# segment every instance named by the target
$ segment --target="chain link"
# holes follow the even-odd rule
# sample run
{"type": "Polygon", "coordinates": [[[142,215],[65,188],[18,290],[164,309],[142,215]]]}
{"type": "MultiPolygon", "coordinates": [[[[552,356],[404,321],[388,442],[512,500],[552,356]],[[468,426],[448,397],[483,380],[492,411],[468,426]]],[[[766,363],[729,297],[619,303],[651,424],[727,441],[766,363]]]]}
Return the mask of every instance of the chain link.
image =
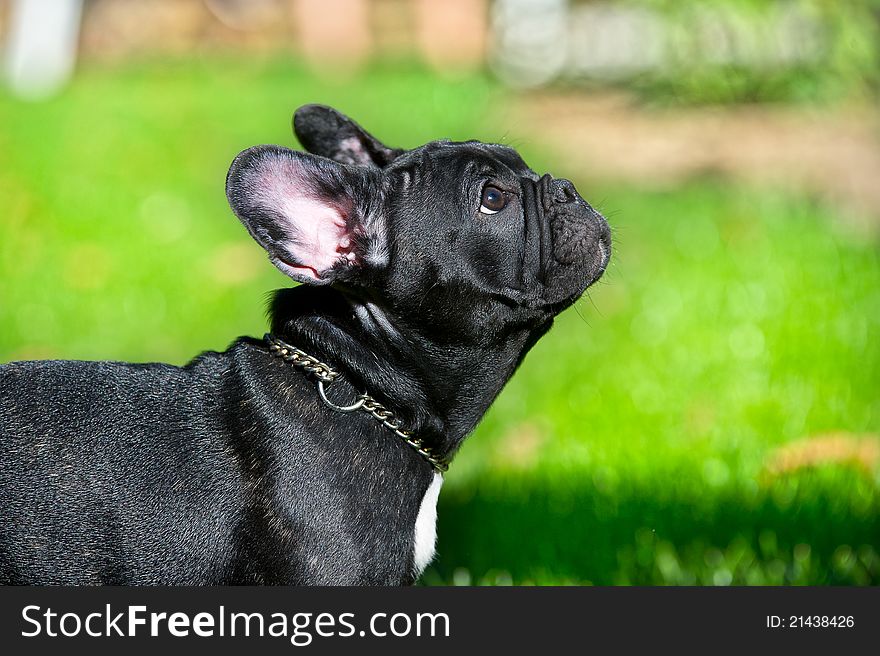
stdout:
{"type": "Polygon", "coordinates": [[[341,412],[364,411],[398,436],[430,463],[435,470],[445,472],[450,464],[438,456],[426,445],[410,431],[402,428],[402,423],[392,411],[367,394],[360,394],[355,403],[349,406],[339,406],[329,401],[324,392],[324,386],[333,382],[340,375],[333,368],[301,350],[267,333],[265,339],[269,345],[269,352],[314,376],[318,380],[320,398],[328,407],[341,412]]]}
{"type": "Polygon", "coordinates": [[[286,343],[270,334],[266,334],[265,338],[269,345],[270,352],[299,368],[315,376],[317,380],[325,384],[331,383],[340,375],[329,366],[297,348],[286,343]]]}

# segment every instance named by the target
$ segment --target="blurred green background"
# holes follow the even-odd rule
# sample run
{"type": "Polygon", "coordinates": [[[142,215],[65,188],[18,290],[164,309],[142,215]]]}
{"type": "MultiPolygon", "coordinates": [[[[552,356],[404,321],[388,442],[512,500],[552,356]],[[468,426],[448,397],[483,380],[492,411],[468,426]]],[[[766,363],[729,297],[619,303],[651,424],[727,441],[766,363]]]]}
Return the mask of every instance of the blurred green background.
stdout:
{"type": "MultiPolygon", "coordinates": [[[[334,104],[391,145],[411,147],[439,137],[505,142],[518,147],[533,169],[571,177],[586,198],[607,215],[614,231],[614,254],[609,271],[534,349],[456,460],[440,498],[438,558],[421,579],[424,584],[877,584],[880,580],[880,271],[877,183],[876,52],[850,52],[835,35],[830,43],[845,55],[773,74],[790,81],[767,96],[718,93],[733,79],[760,90],[766,71],[722,66],[688,75],[663,71],[610,81],[564,78],[521,89],[483,63],[442,67],[427,56],[373,55],[346,72],[317,67],[307,53],[278,49],[183,48],[183,52],[104,53],[86,40],[72,80],[51,96],[33,102],[0,90],[0,360],[55,358],[185,362],[203,349],[223,349],[236,335],[264,333],[267,294],[290,282],[269,264],[226,206],[223,188],[227,165],[239,150],[258,143],[295,144],[289,128],[292,109],[307,102],[334,104]],[[851,74],[834,77],[842,57],[851,74]]],[[[871,35],[875,27],[844,16],[836,21],[871,35]]],[[[723,6],[769,7],[775,3],[733,2],[723,6]]]]}

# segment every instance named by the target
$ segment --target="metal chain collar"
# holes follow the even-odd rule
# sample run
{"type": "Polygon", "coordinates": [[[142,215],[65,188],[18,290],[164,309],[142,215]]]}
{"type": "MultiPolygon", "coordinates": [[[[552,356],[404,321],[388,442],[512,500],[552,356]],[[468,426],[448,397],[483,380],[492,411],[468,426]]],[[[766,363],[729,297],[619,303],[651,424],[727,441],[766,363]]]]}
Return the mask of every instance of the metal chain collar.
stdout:
{"type": "Polygon", "coordinates": [[[298,348],[288,344],[275,336],[267,333],[265,339],[269,345],[270,353],[314,376],[317,380],[317,387],[320,398],[331,409],[342,412],[364,411],[394,433],[415,450],[438,472],[444,472],[448,470],[449,463],[437,455],[410,431],[401,428],[402,423],[393,412],[366,393],[359,394],[355,402],[347,406],[340,406],[330,401],[326,396],[325,385],[330,385],[340,374],[334,369],[298,348]]]}

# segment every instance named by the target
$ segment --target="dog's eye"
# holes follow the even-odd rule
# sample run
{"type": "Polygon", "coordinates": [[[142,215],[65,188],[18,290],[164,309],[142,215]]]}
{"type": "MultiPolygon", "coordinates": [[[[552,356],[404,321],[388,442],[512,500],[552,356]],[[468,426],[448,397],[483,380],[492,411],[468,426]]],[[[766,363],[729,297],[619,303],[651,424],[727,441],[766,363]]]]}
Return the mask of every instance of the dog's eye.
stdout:
{"type": "Polygon", "coordinates": [[[495,187],[487,185],[483,189],[481,199],[480,212],[489,215],[494,214],[502,210],[506,205],[508,201],[508,194],[495,187]]]}

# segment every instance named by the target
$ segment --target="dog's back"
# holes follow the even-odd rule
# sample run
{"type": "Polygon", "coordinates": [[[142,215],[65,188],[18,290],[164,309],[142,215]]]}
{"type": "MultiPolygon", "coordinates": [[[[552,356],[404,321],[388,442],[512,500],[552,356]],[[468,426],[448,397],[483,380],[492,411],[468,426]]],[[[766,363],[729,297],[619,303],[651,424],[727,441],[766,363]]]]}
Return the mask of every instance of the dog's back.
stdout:
{"type": "Polygon", "coordinates": [[[17,362],[0,368],[0,582],[105,583],[146,582],[163,571],[168,580],[196,581],[217,564],[209,555],[228,552],[231,539],[228,521],[221,521],[216,508],[224,508],[224,515],[241,502],[229,480],[237,475],[219,437],[224,432],[209,423],[223,419],[209,408],[211,388],[205,385],[221,361],[205,359],[185,369],[159,364],[129,364],[106,362],[17,362]]]}

